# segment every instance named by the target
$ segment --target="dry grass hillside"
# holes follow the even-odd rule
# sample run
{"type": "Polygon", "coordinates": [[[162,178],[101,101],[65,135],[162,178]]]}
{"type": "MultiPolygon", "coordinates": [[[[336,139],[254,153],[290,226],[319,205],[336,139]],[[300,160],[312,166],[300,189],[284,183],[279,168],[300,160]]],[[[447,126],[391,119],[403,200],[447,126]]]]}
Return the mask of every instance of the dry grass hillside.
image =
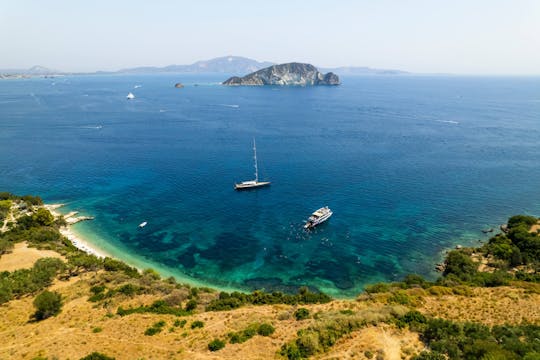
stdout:
{"type": "MultiPolygon", "coordinates": [[[[113,298],[110,302],[98,303],[88,301],[91,286],[103,273],[85,273],[65,281],[56,280],[50,289],[60,292],[64,299],[64,305],[60,315],[38,322],[30,320],[34,310],[32,305],[33,295],[14,300],[0,306],[0,335],[2,342],[0,349],[0,359],[32,359],[40,356],[52,359],[78,359],[90,353],[97,351],[119,359],[268,359],[279,358],[278,351],[283,344],[294,339],[298,331],[318,321],[312,318],[298,321],[292,316],[298,306],[288,305],[245,306],[235,310],[214,312],[205,312],[201,309],[192,315],[179,317],[172,315],[146,314],[134,314],[122,317],[114,313],[118,306],[128,307],[151,303],[158,298],[154,295],[122,296],[113,298]],[[275,333],[268,337],[256,336],[241,344],[228,344],[218,352],[208,351],[209,340],[216,338],[226,339],[228,333],[242,330],[251,323],[270,322],[275,328],[275,333]],[[152,336],[146,336],[144,331],[160,320],[165,322],[162,332],[152,336]],[[192,329],[190,325],[196,320],[204,322],[204,327],[192,329]],[[187,320],[184,326],[174,326],[177,319],[187,320]]],[[[446,294],[433,295],[416,289],[409,290],[410,295],[415,296],[417,308],[425,314],[453,320],[472,320],[490,325],[496,324],[528,322],[538,323],[540,319],[538,289],[526,289],[514,287],[476,288],[465,296],[446,294]]],[[[419,339],[418,334],[405,329],[399,329],[391,324],[382,323],[375,326],[368,326],[344,336],[327,352],[316,357],[320,359],[366,359],[372,355],[381,359],[405,359],[420,352],[424,346],[419,339]]],[[[384,293],[373,296],[363,296],[356,300],[335,300],[329,303],[303,306],[312,313],[326,316],[343,311],[366,314],[375,313],[388,304],[388,298],[384,293]]]]}

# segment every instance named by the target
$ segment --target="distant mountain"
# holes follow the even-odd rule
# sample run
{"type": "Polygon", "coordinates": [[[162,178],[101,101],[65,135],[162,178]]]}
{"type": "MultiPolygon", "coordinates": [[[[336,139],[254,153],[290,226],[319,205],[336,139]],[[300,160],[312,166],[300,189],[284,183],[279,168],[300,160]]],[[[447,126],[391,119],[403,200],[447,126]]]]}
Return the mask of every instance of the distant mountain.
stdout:
{"type": "Polygon", "coordinates": [[[321,68],[321,71],[338,73],[341,75],[392,75],[409,74],[408,72],[400,70],[388,69],[377,69],[366,67],[361,67],[348,66],[344,67],[326,68],[321,68]]]}
{"type": "Polygon", "coordinates": [[[28,69],[0,69],[0,74],[13,75],[15,74],[20,75],[52,75],[61,74],[62,72],[44,67],[39,65],[36,65],[28,69]]]}
{"type": "Polygon", "coordinates": [[[287,63],[285,64],[273,65],[269,67],[253,72],[243,77],[234,76],[223,82],[223,85],[236,86],[251,86],[274,85],[312,86],[313,85],[339,85],[340,83],[338,76],[331,72],[324,74],[318,71],[316,67],[310,64],[300,63],[287,63]]]}
{"type": "Polygon", "coordinates": [[[190,73],[226,73],[230,74],[239,73],[250,73],[274,64],[270,62],[261,62],[248,58],[236,56],[227,56],[208,60],[198,61],[190,65],[171,65],[163,67],[142,67],[123,69],[117,72],[122,73],[160,73],[167,72],[190,73]]]}

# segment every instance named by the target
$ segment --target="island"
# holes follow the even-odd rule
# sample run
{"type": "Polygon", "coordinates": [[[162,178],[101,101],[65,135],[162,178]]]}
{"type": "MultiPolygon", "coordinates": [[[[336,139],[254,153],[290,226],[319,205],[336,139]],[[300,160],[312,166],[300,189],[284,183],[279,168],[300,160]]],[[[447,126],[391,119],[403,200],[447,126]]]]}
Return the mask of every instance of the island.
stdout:
{"type": "Polygon", "coordinates": [[[338,76],[331,72],[324,74],[318,71],[316,67],[310,64],[293,62],[283,64],[275,65],[259,70],[242,77],[233,76],[222,83],[223,85],[234,86],[250,86],[277,85],[288,86],[286,85],[299,86],[328,85],[339,85],[340,81],[338,76]]]}

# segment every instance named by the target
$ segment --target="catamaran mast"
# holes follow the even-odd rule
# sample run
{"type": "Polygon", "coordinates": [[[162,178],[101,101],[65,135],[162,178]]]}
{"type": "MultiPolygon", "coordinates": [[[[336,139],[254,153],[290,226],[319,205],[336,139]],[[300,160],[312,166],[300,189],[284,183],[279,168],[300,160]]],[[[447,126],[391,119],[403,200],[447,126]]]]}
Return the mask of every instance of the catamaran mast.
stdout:
{"type": "Polygon", "coordinates": [[[258,182],[258,169],[257,162],[256,145],[254,137],[253,140],[254,148],[253,146],[254,154],[254,158],[255,176],[255,182],[258,182]]]}

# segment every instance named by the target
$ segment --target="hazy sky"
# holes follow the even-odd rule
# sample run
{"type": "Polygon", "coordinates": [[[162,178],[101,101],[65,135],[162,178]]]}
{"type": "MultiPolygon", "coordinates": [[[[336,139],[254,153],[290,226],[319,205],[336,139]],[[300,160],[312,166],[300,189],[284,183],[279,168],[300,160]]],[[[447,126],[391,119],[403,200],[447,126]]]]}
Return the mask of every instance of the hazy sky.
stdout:
{"type": "Polygon", "coordinates": [[[319,66],[335,66],[350,65],[400,69],[416,72],[435,72],[473,74],[540,74],[540,0],[333,0],[282,0],[264,1],[254,0],[194,1],[150,0],[94,0],[88,1],[66,0],[0,0],[0,68],[27,68],[37,64],[64,71],[116,70],[121,68],[148,65],[190,64],[198,60],[228,55],[246,56],[262,61],[285,62],[294,61],[309,62],[319,66]]]}

